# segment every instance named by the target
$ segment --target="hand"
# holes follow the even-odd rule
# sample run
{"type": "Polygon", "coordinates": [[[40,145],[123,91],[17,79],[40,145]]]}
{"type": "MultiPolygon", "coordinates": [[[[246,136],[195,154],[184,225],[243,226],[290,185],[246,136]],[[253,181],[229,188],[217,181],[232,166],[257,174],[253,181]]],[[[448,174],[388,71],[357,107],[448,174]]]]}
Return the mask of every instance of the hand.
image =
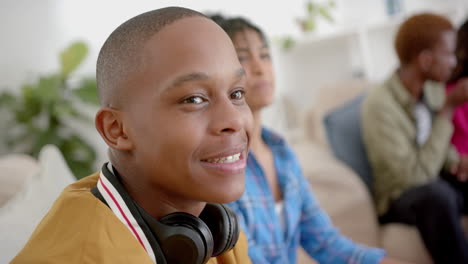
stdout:
{"type": "Polygon", "coordinates": [[[444,107],[447,107],[452,109],[466,102],[468,102],[468,77],[466,77],[459,80],[451,91],[446,97],[446,99],[444,107]]]}
{"type": "Polygon", "coordinates": [[[463,182],[464,182],[468,181],[468,155],[464,155],[460,157],[460,160],[458,164],[451,168],[451,174],[455,175],[458,181],[463,182]]]}

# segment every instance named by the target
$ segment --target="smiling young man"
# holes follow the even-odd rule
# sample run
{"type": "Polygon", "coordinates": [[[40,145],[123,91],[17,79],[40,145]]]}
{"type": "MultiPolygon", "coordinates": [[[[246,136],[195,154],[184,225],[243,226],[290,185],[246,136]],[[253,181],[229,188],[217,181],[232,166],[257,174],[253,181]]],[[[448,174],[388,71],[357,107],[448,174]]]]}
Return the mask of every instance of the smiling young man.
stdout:
{"type": "Polygon", "coordinates": [[[97,129],[109,147],[108,153],[110,162],[104,165],[101,171],[67,187],[37,228],[24,248],[11,263],[206,263],[249,263],[245,239],[242,233],[237,244],[237,222],[231,211],[220,204],[237,200],[244,191],[244,173],[252,123],[252,116],[244,98],[245,75],[229,38],[219,26],[198,12],[182,8],[172,7],[147,12],[125,22],[110,35],[101,49],[97,64],[97,80],[101,105],[95,121],[97,129]]]}

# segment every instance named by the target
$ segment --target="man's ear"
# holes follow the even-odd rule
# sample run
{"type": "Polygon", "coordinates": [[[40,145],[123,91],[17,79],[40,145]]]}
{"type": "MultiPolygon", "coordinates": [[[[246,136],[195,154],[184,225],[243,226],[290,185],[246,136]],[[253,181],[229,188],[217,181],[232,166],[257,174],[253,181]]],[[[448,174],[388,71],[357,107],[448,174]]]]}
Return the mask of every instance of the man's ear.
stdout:
{"type": "Polygon", "coordinates": [[[133,147],[133,143],[129,137],[125,128],[125,125],[122,119],[122,115],[120,111],[114,109],[108,108],[102,108],[97,112],[95,119],[95,127],[99,132],[101,136],[110,148],[120,150],[131,150],[133,147]]]}
{"type": "Polygon", "coordinates": [[[433,55],[431,51],[431,50],[426,49],[421,52],[420,53],[417,58],[419,67],[423,73],[428,73],[430,70],[432,66],[433,60],[433,55]]]}

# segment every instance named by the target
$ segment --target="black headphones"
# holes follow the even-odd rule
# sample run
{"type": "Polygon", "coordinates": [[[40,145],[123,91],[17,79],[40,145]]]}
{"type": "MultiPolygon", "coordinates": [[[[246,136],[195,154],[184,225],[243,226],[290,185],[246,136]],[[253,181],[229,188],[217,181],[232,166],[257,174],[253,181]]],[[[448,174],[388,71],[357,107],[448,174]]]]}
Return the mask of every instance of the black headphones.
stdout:
{"type": "Polygon", "coordinates": [[[207,262],[209,258],[217,256],[233,248],[237,241],[239,236],[239,229],[236,214],[228,207],[222,204],[207,203],[199,218],[187,213],[179,212],[170,214],[158,220],[152,217],[139,206],[136,206],[143,219],[155,237],[161,249],[163,257],[168,264],[203,264],[207,262]]]}

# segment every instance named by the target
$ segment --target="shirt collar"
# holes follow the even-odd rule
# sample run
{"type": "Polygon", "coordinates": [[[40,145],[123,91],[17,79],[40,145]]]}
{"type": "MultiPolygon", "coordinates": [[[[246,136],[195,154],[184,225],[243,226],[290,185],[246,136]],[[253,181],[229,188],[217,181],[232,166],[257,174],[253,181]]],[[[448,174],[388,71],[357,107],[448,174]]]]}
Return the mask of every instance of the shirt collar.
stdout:
{"type": "Polygon", "coordinates": [[[262,129],[262,138],[266,144],[270,146],[270,147],[281,146],[287,145],[284,139],[279,135],[272,131],[264,127],[262,129]]]}
{"type": "Polygon", "coordinates": [[[102,166],[100,177],[96,187],[108,206],[116,216],[129,230],[143,247],[150,257],[155,263],[165,263],[164,257],[160,254],[161,250],[150,228],[144,219],[141,209],[129,195],[121,183],[119,174],[109,162],[102,166]]]}

